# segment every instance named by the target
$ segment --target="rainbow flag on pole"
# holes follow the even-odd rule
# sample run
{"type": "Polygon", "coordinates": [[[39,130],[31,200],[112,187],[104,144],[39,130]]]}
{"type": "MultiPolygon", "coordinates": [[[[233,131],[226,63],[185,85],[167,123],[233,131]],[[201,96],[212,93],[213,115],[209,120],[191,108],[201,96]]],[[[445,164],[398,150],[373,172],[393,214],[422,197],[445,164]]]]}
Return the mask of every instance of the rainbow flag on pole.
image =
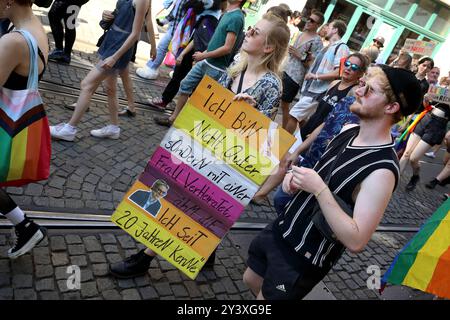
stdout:
{"type": "Polygon", "coordinates": [[[397,256],[382,280],[383,289],[387,282],[397,285],[404,285],[437,295],[444,298],[450,298],[450,199],[447,199],[427,221],[397,256]]]}

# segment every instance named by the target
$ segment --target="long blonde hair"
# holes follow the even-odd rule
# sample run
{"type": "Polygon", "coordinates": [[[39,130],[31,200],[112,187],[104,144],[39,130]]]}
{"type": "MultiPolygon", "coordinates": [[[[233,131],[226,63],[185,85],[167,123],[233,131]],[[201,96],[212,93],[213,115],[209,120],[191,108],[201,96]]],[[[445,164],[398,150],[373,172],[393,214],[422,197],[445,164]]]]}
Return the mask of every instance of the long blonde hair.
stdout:
{"type": "MultiPolygon", "coordinates": [[[[260,65],[266,69],[278,75],[280,74],[280,67],[287,53],[290,35],[290,31],[286,23],[276,15],[269,13],[263,15],[262,19],[269,21],[272,25],[267,35],[266,44],[275,48],[270,52],[265,54],[262,59],[260,65]]],[[[248,56],[241,48],[239,62],[229,68],[228,73],[231,78],[234,78],[240,74],[243,70],[247,68],[248,62],[248,56]]]]}

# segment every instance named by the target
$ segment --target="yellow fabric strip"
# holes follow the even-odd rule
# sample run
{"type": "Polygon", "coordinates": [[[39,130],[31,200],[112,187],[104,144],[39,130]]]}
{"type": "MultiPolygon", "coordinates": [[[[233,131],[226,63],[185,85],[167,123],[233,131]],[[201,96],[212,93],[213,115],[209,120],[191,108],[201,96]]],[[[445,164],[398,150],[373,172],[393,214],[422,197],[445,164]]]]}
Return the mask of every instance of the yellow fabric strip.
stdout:
{"type": "Polygon", "coordinates": [[[439,259],[448,249],[450,241],[450,219],[448,215],[440,222],[439,226],[418,253],[415,261],[405,278],[403,284],[425,291],[433,276],[434,271],[439,261],[439,259]]]}
{"type": "Polygon", "coordinates": [[[7,181],[11,181],[21,179],[23,172],[26,159],[27,145],[28,133],[28,129],[24,129],[18,134],[14,137],[11,150],[11,154],[9,170],[8,174],[7,181]]]}

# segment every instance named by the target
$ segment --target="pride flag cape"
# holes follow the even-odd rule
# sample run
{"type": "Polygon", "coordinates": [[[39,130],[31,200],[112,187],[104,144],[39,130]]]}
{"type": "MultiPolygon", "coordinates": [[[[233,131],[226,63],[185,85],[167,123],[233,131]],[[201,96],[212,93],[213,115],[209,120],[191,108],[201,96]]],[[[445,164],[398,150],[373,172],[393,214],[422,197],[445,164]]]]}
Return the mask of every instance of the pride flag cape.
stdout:
{"type": "Polygon", "coordinates": [[[441,206],[427,221],[421,228],[417,234],[411,239],[397,256],[382,280],[382,291],[388,282],[397,285],[404,285],[437,295],[444,298],[450,298],[450,199],[447,199],[441,206]]]}

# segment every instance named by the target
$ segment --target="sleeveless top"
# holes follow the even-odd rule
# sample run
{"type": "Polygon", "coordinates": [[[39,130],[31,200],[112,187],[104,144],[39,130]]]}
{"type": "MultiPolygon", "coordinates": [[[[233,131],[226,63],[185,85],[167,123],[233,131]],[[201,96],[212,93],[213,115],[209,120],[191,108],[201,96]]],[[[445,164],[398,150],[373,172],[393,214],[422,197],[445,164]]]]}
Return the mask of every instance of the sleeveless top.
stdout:
{"type": "MultiPolygon", "coordinates": [[[[3,86],[5,88],[13,90],[23,90],[27,88],[28,78],[28,76],[23,76],[13,71],[8,78],[3,86]]],[[[46,70],[46,65],[45,58],[41,50],[38,47],[38,54],[40,58],[44,65],[44,67],[42,71],[38,76],[38,80],[40,81],[43,75],[46,70]]],[[[16,32],[18,31],[13,31],[16,32]]]]}
{"type": "MultiPolygon", "coordinates": [[[[353,146],[352,144],[359,131],[359,125],[343,132],[337,136],[330,144],[320,160],[314,168],[322,178],[326,175],[330,166],[342,144],[346,144],[345,149],[337,161],[328,186],[331,191],[339,196],[349,205],[353,208],[354,204],[352,197],[354,190],[365,178],[377,169],[387,169],[393,172],[397,185],[400,176],[398,159],[394,149],[394,140],[389,144],[377,146],[353,146]]],[[[276,235],[280,237],[302,257],[315,266],[330,269],[338,260],[346,248],[339,242],[335,244],[328,241],[321,234],[311,221],[313,209],[317,201],[313,194],[300,190],[286,206],[285,212],[276,219],[273,226],[276,235]]]]}
{"type": "MultiPolygon", "coordinates": [[[[132,0],[118,0],[116,5],[114,21],[110,29],[106,32],[105,38],[98,51],[99,56],[103,60],[115,54],[122,46],[132,32],[135,14],[135,8],[132,0]]],[[[133,55],[134,46],[131,46],[128,51],[123,54],[112,68],[117,70],[121,70],[127,67],[133,55]]]]}

